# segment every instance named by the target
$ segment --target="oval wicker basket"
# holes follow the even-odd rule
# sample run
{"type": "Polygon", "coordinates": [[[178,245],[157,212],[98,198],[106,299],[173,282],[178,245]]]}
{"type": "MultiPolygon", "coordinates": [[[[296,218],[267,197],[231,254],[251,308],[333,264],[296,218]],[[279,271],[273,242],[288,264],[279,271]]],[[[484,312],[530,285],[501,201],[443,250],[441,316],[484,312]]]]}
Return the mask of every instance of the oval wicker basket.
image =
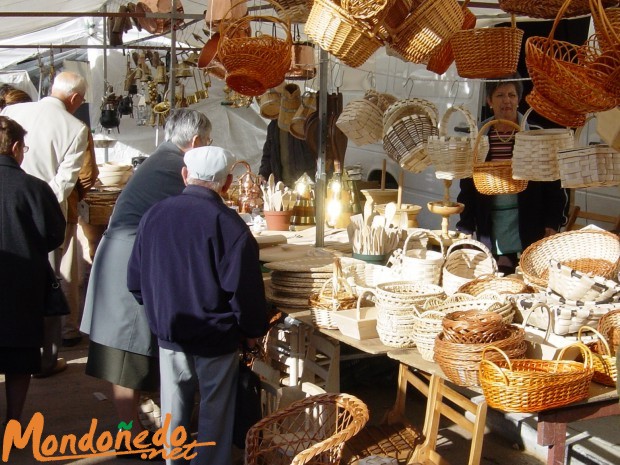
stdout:
{"type": "Polygon", "coordinates": [[[601,230],[582,229],[582,230],[562,232],[542,239],[533,243],[524,250],[520,258],[520,267],[527,283],[544,288],[548,287],[549,261],[554,259],[580,272],[601,276],[608,279],[613,279],[618,271],[620,252],[620,238],[612,233],[601,230]]]}
{"type": "Polygon", "coordinates": [[[463,293],[475,296],[488,291],[493,291],[502,294],[528,294],[534,292],[534,289],[527,285],[523,280],[511,277],[500,277],[492,275],[484,275],[464,284],[458,288],[457,293],[463,293]]]}
{"type": "Polygon", "coordinates": [[[455,241],[447,250],[443,271],[443,287],[447,294],[454,294],[462,285],[483,275],[493,274],[497,273],[497,264],[490,250],[481,242],[469,239],[455,241]],[[459,249],[464,246],[467,248],[459,249]]]}
{"type": "Polygon", "coordinates": [[[609,386],[616,386],[617,380],[616,356],[613,356],[608,343],[604,336],[590,326],[583,326],[578,330],[577,340],[582,343],[582,331],[589,331],[593,333],[598,337],[598,341],[592,342],[585,344],[591,351],[593,367],[594,368],[593,381],[609,386]]]}
{"type": "Polygon", "coordinates": [[[498,313],[502,319],[504,324],[508,325],[513,322],[515,311],[515,304],[509,300],[498,294],[491,291],[488,291],[479,297],[475,297],[465,294],[456,293],[451,295],[445,299],[432,298],[427,300],[423,305],[424,310],[435,310],[440,311],[446,314],[458,311],[467,311],[471,310],[498,313]]]}
{"type": "Polygon", "coordinates": [[[556,408],[588,397],[590,383],[594,372],[592,365],[592,358],[590,350],[581,343],[574,343],[562,349],[556,361],[526,359],[522,360],[511,360],[502,350],[492,346],[484,350],[484,357],[480,365],[480,379],[483,392],[489,406],[507,412],[520,412],[527,413],[556,408]],[[561,360],[566,350],[576,345],[581,349],[585,363],[561,360]],[[499,353],[503,357],[503,361],[494,361],[489,359],[492,352],[499,353]]]}
{"type": "Polygon", "coordinates": [[[366,263],[360,263],[358,264],[350,265],[343,270],[344,276],[351,286],[354,292],[359,295],[363,290],[373,290],[379,283],[392,282],[396,279],[396,277],[392,269],[381,265],[366,263]]]}
{"type": "Polygon", "coordinates": [[[571,127],[580,127],[584,125],[586,120],[586,117],[584,113],[577,113],[571,110],[569,110],[548,100],[534,87],[529,95],[526,96],[526,101],[537,113],[554,122],[562,126],[571,127]]]}
{"type": "Polygon", "coordinates": [[[480,128],[478,135],[474,144],[474,154],[473,177],[475,188],[481,193],[486,195],[515,194],[523,191],[527,186],[527,180],[515,180],[512,175],[512,160],[500,160],[484,162],[480,162],[479,151],[480,140],[482,135],[486,133],[486,129],[495,124],[507,124],[513,126],[517,131],[521,128],[511,121],[499,119],[492,119],[480,128]]]}
{"type": "Polygon", "coordinates": [[[392,262],[392,270],[402,280],[440,285],[441,277],[441,272],[445,257],[445,252],[443,244],[439,236],[430,230],[416,228],[408,231],[410,231],[404,243],[403,248],[393,252],[394,259],[392,262]],[[431,236],[440,246],[440,251],[428,250],[431,236]],[[409,243],[413,238],[420,247],[409,250],[409,243]],[[422,242],[426,240],[426,245],[422,242]]]}
{"type": "Polygon", "coordinates": [[[575,139],[571,129],[551,129],[525,130],[527,119],[533,109],[529,108],[522,119],[520,132],[516,133],[512,161],[512,174],[514,179],[520,179],[538,181],[552,181],[560,179],[560,174],[558,162],[558,151],[573,148],[575,139]]]}

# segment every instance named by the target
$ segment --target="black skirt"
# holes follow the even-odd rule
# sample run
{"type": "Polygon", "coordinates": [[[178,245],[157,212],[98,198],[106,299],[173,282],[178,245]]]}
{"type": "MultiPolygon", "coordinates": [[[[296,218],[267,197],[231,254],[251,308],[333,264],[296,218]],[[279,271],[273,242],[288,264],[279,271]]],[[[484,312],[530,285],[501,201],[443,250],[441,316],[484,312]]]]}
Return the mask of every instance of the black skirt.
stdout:
{"type": "Polygon", "coordinates": [[[24,347],[17,348],[11,347],[0,347],[0,373],[9,374],[30,374],[39,373],[41,370],[41,352],[40,348],[24,347]]]}
{"type": "Polygon", "coordinates": [[[87,375],[106,380],[116,385],[136,390],[153,392],[159,390],[159,359],[110,347],[90,341],[88,357],[85,371],[87,375]]]}

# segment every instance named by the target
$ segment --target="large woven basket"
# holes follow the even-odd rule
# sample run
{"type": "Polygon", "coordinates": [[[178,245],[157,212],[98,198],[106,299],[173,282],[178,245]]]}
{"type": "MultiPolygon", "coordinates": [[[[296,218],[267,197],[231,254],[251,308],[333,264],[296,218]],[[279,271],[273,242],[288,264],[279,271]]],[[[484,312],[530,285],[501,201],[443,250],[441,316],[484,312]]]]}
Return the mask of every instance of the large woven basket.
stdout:
{"type": "Polygon", "coordinates": [[[353,100],[346,105],[336,122],[336,126],[352,141],[358,146],[361,146],[374,143],[381,140],[383,129],[383,112],[379,106],[372,102],[371,98],[376,92],[372,91],[372,93],[367,92],[363,99],[353,100]]]}
{"type": "Polygon", "coordinates": [[[516,134],[513,152],[512,165],[513,178],[537,181],[554,181],[560,179],[558,160],[558,150],[572,149],[574,145],[574,135],[570,129],[553,129],[525,130],[527,118],[532,111],[531,107],[526,111],[521,124],[521,131],[516,134]]]}
{"type": "Polygon", "coordinates": [[[483,275],[493,274],[497,273],[497,264],[490,250],[481,242],[469,239],[457,240],[449,247],[447,252],[443,270],[443,287],[447,294],[454,294],[462,285],[483,275]]]}
{"type": "Polygon", "coordinates": [[[361,65],[381,46],[382,42],[375,33],[353,18],[348,12],[329,0],[314,0],[304,31],[317,45],[335,56],[348,66],[357,67],[361,65]]]}
{"type": "MultiPolygon", "coordinates": [[[[553,19],[557,16],[558,12],[563,4],[565,0],[499,0],[499,7],[505,12],[521,16],[527,16],[532,18],[553,19]]],[[[589,0],[573,0],[563,15],[567,18],[589,14],[590,10],[589,0]]],[[[614,4],[616,0],[604,0],[604,4],[608,6],[614,4]]]]}
{"type": "MultiPolygon", "coordinates": [[[[226,83],[232,89],[243,95],[252,96],[258,96],[264,93],[267,89],[275,87],[283,81],[286,73],[290,69],[292,40],[290,28],[290,23],[273,16],[246,16],[230,21],[222,21],[218,46],[217,56],[226,70],[226,83]],[[239,32],[248,29],[252,22],[271,22],[284,31],[284,38],[280,38],[275,35],[260,34],[248,36],[239,32]],[[266,68],[265,63],[270,63],[266,68]]],[[[277,4],[273,3],[274,7],[278,8],[277,4]]]]}
{"type": "Polygon", "coordinates": [[[430,102],[429,100],[418,98],[407,98],[409,99],[398,100],[391,103],[388,107],[384,109],[383,118],[383,130],[384,135],[392,125],[400,119],[409,116],[420,114],[431,114],[436,122],[438,119],[438,110],[434,103],[430,102]]]}
{"type": "Polygon", "coordinates": [[[582,230],[562,232],[542,239],[533,243],[524,250],[520,259],[520,267],[527,283],[544,288],[548,287],[549,261],[553,259],[570,267],[580,272],[601,276],[608,279],[613,279],[618,271],[620,252],[620,238],[615,234],[601,230],[583,229],[582,230]]]}
{"type": "Polygon", "coordinates": [[[485,292],[492,291],[502,294],[523,294],[532,293],[533,289],[524,282],[523,280],[511,277],[500,277],[492,275],[485,275],[477,278],[464,284],[458,288],[457,293],[463,293],[476,296],[485,292]]]}
{"type": "Polygon", "coordinates": [[[584,125],[586,121],[586,117],[584,113],[579,113],[566,109],[561,105],[551,101],[546,98],[534,87],[531,92],[531,93],[526,96],[526,101],[537,113],[554,122],[562,126],[571,127],[580,127],[584,125]]]}
{"type": "Polygon", "coordinates": [[[517,130],[521,130],[519,126],[511,121],[499,119],[493,119],[484,124],[479,132],[474,145],[474,154],[473,177],[475,188],[481,193],[487,195],[514,194],[521,192],[527,187],[527,180],[517,180],[512,177],[512,160],[502,160],[480,161],[479,152],[480,141],[487,128],[493,125],[502,123],[510,125],[517,130]]]}
{"type": "Polygon", "coordinates": [[[515,15],[511,15],[512,27],[496,27],[461,30],[455,33],[451,40],[458,75],[466,78],[497,78],[515,73],[519,59],[524,31],[516,27],[515,15]],[[501,53],[495,52],[502,49],[501,53]]]}
{"type": "Polygon", "coordinates": [[[596,341],[585,344],[592,351],[592,359],[594,371],[593,377],[593,381],[610,386],[616,386],[617,380],[616,356],[612,356],[609,344],[603,335],[593,328],[588,326],[582,326],[579,330],[577,338],[582,343],[582,332],[589,331],[593,333],[598,337],[598,341],[596,341]]]}
{"type": "Polygon", "coordinates": [[[402,249],[398,249],[393,253],[394,258],[392,266],[393,273],[399,276],[401,280],[439,285],[441,280],[441,272],[445,257],[445,252],[443,244],[440,237],[436,235],[433,231],[415,228],[411,230],[405,241],[402,249]],[[440,247],[440,251],[429,250],[430,238],[434,238],[440,247]],[[416,247],[409,249],[410,240],[416,247]]]}
{"type": "Polygon", "coordinates": [[[587,347],[580,343],[574,343],[564,348],[560,353],[557,360],[552,361],[527,359],[521,360],[511,360],[502,350],[495,347],[490,347],[484,350],[484,357],[480,365],[480,381],[487,402],[490,407],[509,412],[519,412],[528,413],[560,407],[588,397],[590,383],[594,372],[591,353],[587,347]],[[568,348],[576,345],[581,350],[584,358],[584,363],[572,361],[561,360],[568,348]],[[489,356],[494,352],[498,353],[503,357],[503,361],[492,361],[489,356]]]}
{"type": "Polygon", "coordinates": [[[578,147],[558,151],[558,160],[561,183],[562,187],[569,188],[603,187],[620,185],[620,153],[609,146],[603,145],[595,145],[597,146],[578,147]]]}
{"type": "Polygon", "coordinates": [[[453,34],[463,26],[463,11],[457,2],[453,0],[426,0],[411,12],[407,18],[395,29],[385,25],[390,36],[391,48],[407,60],[413,63],[426,63],[436,49],[451,38],[453,34]]]}
{"type": "Polygon", "coordinates": [[[620,298],[620,284],[614,281],[597,276],[591,276],[580,272],[551,258],[549,267],[548,292],[555,294],[566,302],[572,301],[577,302],[582,302],[605,303],[620,298]]]}
{"type": "MultiPolygon", "coordinates": [[[[471,177],[473,170],[473,157],[474,143],[478,134],[477,126],[474,118],[466,107],[459,105],[449,108],[444,114],[439,124],[437,136],[432,135],[428,137],[426,151],[435,169],[435,174],[438,179],[446,179],[450,180],[471,177]],[[469,128],[469,137],[448,137],[448,122],[451,116],[458,112],[462,113],[469,128]]],[[[482,138],[478,153],[479,157],[484,159],[488,151],[488,138],[482,138]]]]}
{"type": "Polygon", "coordinates": [[[613,95],[606,89],[610,76],[614,74],[620,64],[620,54],[608,54],[604,60],[593,59],[601,54],[598,48],[590,44],[582,45],[577,45],[567,42],[554,40],[555,31],[567,8],[571,4],[571,0],[565,0],[556,17],[548,37],[533,36],[528,38],[526,42],[526,63],[528,71],[537,92],[554,104],[578,114],[608,110],[618,105],[618,97],[613,95]]]}

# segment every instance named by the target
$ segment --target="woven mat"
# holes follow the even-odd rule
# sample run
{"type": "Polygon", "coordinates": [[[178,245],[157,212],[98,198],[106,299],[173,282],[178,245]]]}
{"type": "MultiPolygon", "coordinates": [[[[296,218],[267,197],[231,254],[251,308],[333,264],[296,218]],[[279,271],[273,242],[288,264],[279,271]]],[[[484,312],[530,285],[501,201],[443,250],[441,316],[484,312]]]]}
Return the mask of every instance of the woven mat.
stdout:
{"type": "MultiPolygon", "coordinates": [[[[306,258],[275,262],[266,263],[265,267],[273,271],[283,271],[297,273],[332,273],[334,257],[313,257],[311,258],[306,258]]],[[[347,257],[340,257],[342,267],[357,263],[363,263],[362,261],[347,257]]]]}

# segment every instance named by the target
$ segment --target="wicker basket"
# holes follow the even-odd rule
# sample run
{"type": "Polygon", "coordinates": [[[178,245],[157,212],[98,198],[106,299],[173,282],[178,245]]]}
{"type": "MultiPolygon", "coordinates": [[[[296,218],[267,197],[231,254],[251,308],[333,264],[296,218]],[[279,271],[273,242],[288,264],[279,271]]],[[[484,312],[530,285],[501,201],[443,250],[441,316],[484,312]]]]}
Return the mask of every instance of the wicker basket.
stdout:
{"type": "MultiPolygon", "coordinates": [[[[428,61],[426,68],[430,71],[434,72],[439,75],[443,75],[454,61],[454,54],[450,40],[443,42],[441,46],[436,47],[428,61]]],[[[460,30],[466,30],[473,29],[476,24],[476,17],[473,13],[467,6],[469,4],[469,0],[465,0],[462,5],[464,19],[460,30]]]]}
{"type": "Polygon", "coordinates": [[[426,0],[411,12],[407,18],[395,30],[386,25],[387,31],[390,36],[391,46],[396,52],[412,63],[426,63],[436,48],[442,45],[444,41],[450,40],[454,33],[462,27],[464,18],[462,9],[455,0],[426,0]]]}
{"type": "Polygon", "coordinates": [[[620,64],[620,57],[613,54],[607,56],[605,60],[593,60],[587,58],[599,55],[599,50],[590,45],[577,45],[567,42],[554,40],[555,31],[567,8],[571,4],[571,0],[565,0],[556,17],[548,37],[533,36],[528,38],[526,42],[526,63],[528,71],[537,92],[555,105],[578,114],[608,110],[618,105],[618,99],[606,90],[607,80],[620,64]]]}
{"type": "Polygon", "coordinates": [[[574,145],[574,135],[570,129],[553,129],[525,130],[527,118],[532,111],[532,107],[526,111],[522,120],[521,131],[516,134],[512,160],[513,178],[537,181],[554,181],[560,179],[560,175],[557,155],[559,150],[572,149],[574,145]]]}
{"type": "Polygon", "coordinates": [[[435,340],[437,336],[442,330],[442,320],[446,314],[440,311],[432,310],[428,310],[421,313],[414,319],[413,336],[413,341],[418,351],[424,360],[430,361],[434,361],[434,350],[435,340]]]}
{"type": "Polygon", "coordinates": [[[351,286],[355,294],[359,295],[364,290],[374,289],[379,283],[392,282],[397,279],[392,269],[385,266],[366,263],[359,263],[361,264],[350,265],[343,270],[344,276],[351,286]]]}
{"type": "Polygon", "coordinates": [[[585,344],[591,351],[593,367],[594,368],[593,381],[610,386],[616,386],[617,380],[616,356],[613,356],[607,341],[600,333],[593,328],[588,326],[584,326],[579,329],[577,340],[582,343],[582,331],[589,331],[593,333],[598,337],[598,341],[592,342],[585,344]]]}
{"type": "MultiPolygon", "coordinates": [[[[620,309],[616,309],[608,312],[600,318],[597,324],[597,329],[609,344],[611,355],[616,355],[616,348],[620,347],[620,309]]],[[[603,347],[599,347],[599,352],[602,352],[603,347]]]]}
{"type": "Polygon", "coordinates": [[[529,95],[526,96],[526,102],[540,115],[562,126],[571,127],[580,127],[584,125],[586,120],[586,117],[584,113],[577,113],[562,106],[550,101],[537,91],[536,87],[534,87],[529,95]]]}
{"type": "Polygon", "coordinates": [[[383,112],[380,107],[371,101],[370,96],[376,94],[373,90],[373,94],[366,94],[364,98],[359,100],[353,100],[346,105],[336,122],[336,126],[351,140],[358,146],[361,146],[377,142],[381,139],[383,131],[383,126],[382,122],[383,112]]]}
{"type": "Polygon", "coordinates": [[[342,276],[342,271],[340,259],[335,259],[333,266],[333,276],[324,282],[319,293],[311,294],[308,300],[313,322],[317,327],[325,329],[338,329],[336,321],[333,320],[332,316],[334,312],[341,310],[356,308],[358,298],[354,294],[348,282],[342,276]]]}
{"type": "Polygon", "coordinates": [[[479,297],[475,297],[465,294],[457,293],[451,295],[445,299],[433,298],[427,300],[423,305],[424,310],[435,310],[440,311],[446,314],[458,311],[468,311],[472,310],[497,313],[501,317],[504,324],[510,325],[513,321],[515,310],[515,306],[513,302],[496,293],[490,292],[486,292],[479,297]]]}
{"type": "Polygon", "coordinates": [[[473,177],[475,188],[481,193],[487,195],[514,194],[521,192],[527,187],[527,180],[517,180],[512,177],[512,160],[480,161],[479,151],[480,141],[483,135],[490,126],[501,123],[510,125],[517,130],[521,130],[517,124],[507,120],[498,119],[494,119],[487,122],[480,130],[474,144],[474,154],[473,177]]]}
{"type": "Polygon", "coordinates": [[[311,3],[306,0],[277,0],[281,8],[277,10],[278,16],[282,19],[291,23],[306,23],[310,10],[311,3]]]}
{"type": "Polygon", "coordinates": [[[570,267],[552,259],[549,265],[548,292],[555,294],[566,302],[572,301],[579,302],[605,303],[617,299],[620,295],[620,284],[614,281],[597,276],[591,276],[579,272],[570,267]]]}
{"type": "Polygon", "coordinates": [[[483,343],[487,343],[494,342],[502,337],[502,329],[506,329],[502,318],[499,313],[475,310],[468,310],[466,311],[455,311],[445,316],[442,323],[444,337],[445,341],[464,344],[483,343]]]}
{"type": "MultiPolygon", "coordinates": [[[[258,96],[262,94],[268,89],[276,86],[283,82],[286,72],[290,69],[292,40],[289,23],[276,17],[268,16],[246,16],[232,21],[222,21],[218,46],[217,56],[226,70],[226,83],[232,89],[243,95],[252,96],[258,96]],[[271,22],[285,31],[285,38],[279,38],[274,35],[259,34],[248,37],[239,33],[249,27],[252,21],[264,21],[271,22]],[[265,63],[271,65],[265,68],[265,63]]],[[[273,3],[277,11],[277,5],[273,3]]]]}
{"type": "MultiPolygon", "coordinates": [[[[505,12],[521,16],[527,16],[532,18],[551,19],[555,19],[564,1],[565,0],[499,0],[499,7],[505,12]]],[[[566,17],[574,17],[589,14],[590,12],[589,0],[573,0],[563,15],[566,17]]],[[[604,0],[604,4],[613,5],[616,0],[604,0]]]]}
{"type": "Polygon", "coordinates": [[[602,141],[613,148],[617,151],[620,151],[620,106],[613,109],[604,112],[596,113],[596,119],[597,125],[596,130],[602,141]]]}
{"type": "Polygon", "coordinates": [[[336,56],[345,64],[352,67],[360,66],[382,45],[382,41],[378,38],[374,32],[369,30],[356,20],[342,8],[329,0],[314,0],[304,31],[318,46],[336,56]]]}
{"type": "Polygon", "coordinates": [[[514,15],[511,15],[511,27],[497,27],[462,30],[455,33],[451,40],[457,71],[460,76],[466,78],[499,78],[516,72],[519,59],[524,31],[516,28],[516,21],[514,15]],[[495,52],[502,49],[501,53],[495,52]]]}
{"type": "MultiPolygon", "coordinates": [[[[459,105],[451,107],[445,112],[439,124],[437,136],[432,135],[428,137],[426,151],[435,169],[435,174],[438,179],[446,179],[450,180],[471,177],[473,168],[473,155],[474,143],[478,134],[478,130],[475,120],[467,108],[459,105]],[[449,117],[459,111],[465,118],[470,130],[468,137],[447,137],[449,117]]],[[[484,160],[488,151],[488,138],[484,138],[480,142],[483,146],[479,147],[478,156],[484,160]]]]}
{"type": "Polygon", "coordinates": [[[493,291],[502,294],[528,294],[535,291],[523,281],[520,279],[509,277],[500,277],[492,275],[484,275],[464,284],[458,288],[457,293],[463,293],[476,296],[488,291],[493,291]]]}
{"type": "Polygon", "coordinates": [[[443,332],[438,335],[435,342],[435,351],[434,358],[448,379],[459,386],[480,386],[479,371],[484,349],[491,345],[499,346],[513,358],[523,357],[527,348],[524,338],[525,334],[522,328],[510,326],[503,330],[494,343],[481,343],[463,344],[446,341],[443,332]]]}
{"type": "Polygon", "coordinates": [[[405,241],[402,249],[398,249],[393,253],[392,270],[401,280],[439,285],[441,280],[441,272],[445,257],[445,252],[443,244],[440,237],[436,235],[433,231],[415,228],[411,230],[405,241]],[[433,238],[440,246],[440,251],[429,250],[430,238],[433,238]],[[420,246],[410,250],[408,249],[409,243],[412,239],[420,246]]]}
{"type": "Polygon", "coordinates": [[[609,146],[603,145],[595,145],[597,146],[580,147],[576,147],[572,149],[560,150],[558,153],[558,159],[561,183],[562,187],[567,188],[604,187],[620,185],[620,153],[609,146]]]}
{"type": "Polygon", "coordinates": [[[521,360],[511,360],[501,349],[492,346],[484,350],[484,357],[480,365],[480,379],[483,392],[489,406],[503,411],[528,413],[560,407],[588,397],[589,387],[594,371],[592,365],[592,358],[590,350],[580,342],[564,347],[557,360],[552,361],[527,359],[521,360]],[[575,345],[581,350],[584,358],[584,363],[572,361],[561,360],[566,350],[575,345]],[[503,357],[503,361],[492,361],[489,356],[494,352],[498,353],[503,357]]]}
{"type": "Polygon", "coordinates": [[[454,294],[462,285],[483,275],[493,274],[497,273],[497,264],[490,250],[483,243],[470,239],[455,241],[447,250],[443,271],[443,287],[447,294],[454,294]]]}
{"type": "Polygon", "coordinates": [[[554,259],[581,272],[601,276],[608,279],[613,279],[618,271],[620,252],[620,238],[612,233],[601,230],[591,229],[584,229],[575,231],[567,231],[550,236],[533,243],[524,250],[520,258],[520,266],[526,282],[544,289],[548,286],[549,260],[554,259]]]}
{"type": "MultiPolygon", "coordinates": [[[[591,10],[594,29],[599,37],[599,45],[602,51],[610,51],[619,43],[620,33],[620,8],[616,7],[617,8],[607,8],[603,10],[594,8],[591,10]]],[[[602,3],[611,3],[609,1],[602,3]]]]}
{"type": "Polygon", "coordinates": [[[384,135],[395,122],[404,117],[420,114],[431,114],[436,122],[438,119],[438,111],[436,105],[428,100],[419,98],[407,98],[409,99],[398,100],[393,102],[384,110],[383,117],[383,130],[384,135]]]}

